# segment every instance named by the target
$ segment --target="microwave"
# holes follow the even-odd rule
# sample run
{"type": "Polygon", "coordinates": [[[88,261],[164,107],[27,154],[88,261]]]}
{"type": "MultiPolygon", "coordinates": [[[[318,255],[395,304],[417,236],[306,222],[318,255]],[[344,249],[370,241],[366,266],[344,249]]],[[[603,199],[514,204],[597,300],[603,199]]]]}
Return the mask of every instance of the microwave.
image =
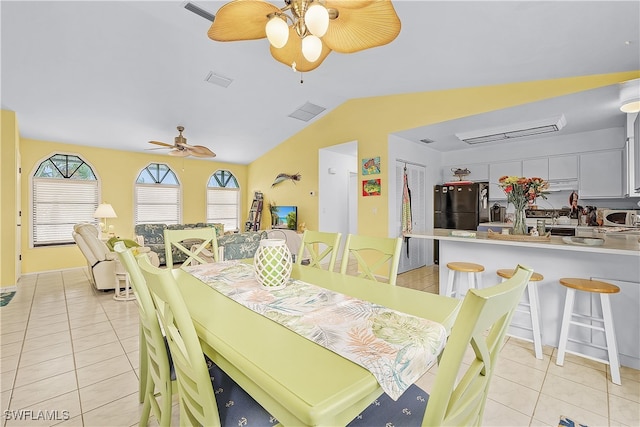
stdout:
{"type": "Polygon", "coordinates": [[[640,211],[632,210],[605,209],[602,216],[603,220],[603,226],[636,226],[640,225],[640,211]]]}

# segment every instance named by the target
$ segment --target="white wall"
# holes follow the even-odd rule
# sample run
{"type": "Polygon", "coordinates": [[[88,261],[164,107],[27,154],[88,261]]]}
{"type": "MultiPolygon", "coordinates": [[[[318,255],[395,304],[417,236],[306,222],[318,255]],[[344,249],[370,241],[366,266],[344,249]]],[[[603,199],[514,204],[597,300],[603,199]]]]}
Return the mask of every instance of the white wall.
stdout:
{"type": "Polygon", "coordinates": [[[349,231],[348,193],[349,191],[349,173],[357,173],[357,157],[333,151],[329,148],[319,150],[319,231],[332,232],[341,232],[345,237],[349,231]],[[329,173],[330,168],[335,173],[329,173]]]}
{"type": "MultiPolygon", "coordinates": [[[[385,165],[388,171],[388,183],[385,187],[388,191],[389,196],[388,211],[388,235],[391,237],[397,237],[398,225],[400,221],[396,214],[396,203],[399,203],[401,195],[396,192],[395,162],[399,160],[408,161],[414,164],[423,165],[426,167],[425,185],[426,189],[425,193],[426,197],[424,209],[427,211],[425,217],[427,222],[425,230],[433,230],[433,186],[441,182],[442,154],[424,145],[419,144],[394,135],[389,135],[388,144],[388,153],[389,165],[385,165]]],[[[433,258],[433,250],[432,245],[427,245],[425,256],[427,265],[431,265],[433,258]]],[[[412,209],[417,208],[412,205],[412,209]]]]}

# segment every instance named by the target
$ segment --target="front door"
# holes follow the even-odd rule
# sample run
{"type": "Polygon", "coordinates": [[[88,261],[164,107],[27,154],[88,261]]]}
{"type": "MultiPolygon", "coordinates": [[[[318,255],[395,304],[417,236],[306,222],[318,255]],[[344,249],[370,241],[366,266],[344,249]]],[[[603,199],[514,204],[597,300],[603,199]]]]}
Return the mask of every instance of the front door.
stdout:
{"type": "MultiPolygon", "coordinates": [[[[411,196],[412,231],[417,233],[426,231],[426,207],[425,182],[426,170],[425,166],[406,164],[408,180],[408,184],[411,196]]],[[[400,259],[398,272],[400,273],[415,269],[426,265],[426,244],[427,240],[423,239],[412,238],[408,240],[408,252],[407,249],[407,241],[403,239],[402,252],[400,259]]],[[[401,218],[402,216],[402,210],[403,178],[405,163],[398,161],[396,164],[396,217],[398,220],[398,235],[401,236],[402,230],[401,218]]]]}

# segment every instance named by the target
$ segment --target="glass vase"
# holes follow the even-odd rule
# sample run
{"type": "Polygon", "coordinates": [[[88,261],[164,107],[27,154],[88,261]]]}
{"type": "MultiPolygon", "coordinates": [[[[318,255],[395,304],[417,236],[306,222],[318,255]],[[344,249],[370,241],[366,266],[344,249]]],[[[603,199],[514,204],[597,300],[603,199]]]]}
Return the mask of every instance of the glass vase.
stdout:
{"type": "Polygon", "coordinates": [[[527,229],[525,212],[525,208],[524,207],[520,208],[516,208],[513,229],[513,235],[523,235],[527,234],[527,229]]]}

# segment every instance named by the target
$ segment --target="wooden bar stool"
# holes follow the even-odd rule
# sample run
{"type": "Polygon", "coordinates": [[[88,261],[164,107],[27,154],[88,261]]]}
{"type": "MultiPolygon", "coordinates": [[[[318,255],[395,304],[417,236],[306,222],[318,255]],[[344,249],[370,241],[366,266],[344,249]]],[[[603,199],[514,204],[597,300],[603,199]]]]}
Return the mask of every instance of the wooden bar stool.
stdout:
{"type": "Polygon", "coordinates": [[[446,264],[448,269],[449,269],[447,285],[445,292],[440,295],[453,296],[459,298],[465,295],[461,294],[458,285],[454,291],[454,287],[456,272],[463,273],[467,273],[468,283],[468,289],[480,288],[482,287],[481,274],[484,270],[484,266],[478,264],[466,262],[451,262],[446,264]]]}
{"type": "MultiPolygon", "coordinates": [[[[531,322],[531,328],[515,325],[516,326],[528,330],[532,332],[533,339],[517,337],[533,343],[536,358],[543,359],[540,322],[539,309],[539,301],[537,287],[533,282],[539,282],[545,279],[542,275],[534,271],[527,286],[528,301],[521,301],[515,311],[528,314],[531,322]]],[[[499,269],[496,273],[504,281],[512,277],[514,270],[510,269],[499,269]]],[[[507,333],[508,335],[512,336],[511,334],[507,333]]]]}
{"type": "Polygon", "coordinates": [[[567,288],[565,304],[558,349],[558,354],[556,364],[562,366],[564,362],[565,353],[570,353],[593,360],[609,364],[613,384],[621,385],[619,365],[619,359],[615,335],[615,331],[610,303],[609,294],[615,294],[621,290],[618,286],[602,281],[578,278],[561,278],[560,283],[567,288]],[[599,294],[603,316],[602,318],[574,313],[573,309],[576,290],[599,294]],[[593,343],[568,338],[570,325],[580,326],[605,333],[606,343],[604,347],[593,343]],[[608,360],[597,358],[575,351],[567,350],[568,341],[576,342],[607,351],[608,355],[608,360]],[[587,319],[590,323],[583,323],[572,320],[572,317],[587,319]],[[602,327],[593,325],[594,321],[602,324],[602,327]]]}

